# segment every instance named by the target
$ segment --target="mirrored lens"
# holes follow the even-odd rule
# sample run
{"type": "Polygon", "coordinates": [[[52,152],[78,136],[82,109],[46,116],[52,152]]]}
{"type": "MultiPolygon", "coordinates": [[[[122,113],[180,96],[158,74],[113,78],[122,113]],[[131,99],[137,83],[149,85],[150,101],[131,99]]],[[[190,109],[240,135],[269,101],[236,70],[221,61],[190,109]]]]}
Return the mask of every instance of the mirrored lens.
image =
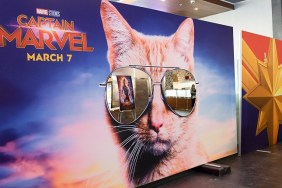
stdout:
{"type": "Polygon", "coordinates": [[[145,72],[139,69],[131,67],[127,67],[123,68],[120,68],[113,71],[110,75],[107,80],[106,91],[106,101],[108,110],[111,115],[116,122],[123,124],[129,124],[137,120],[142,114],[148,105],[150,99],[152,95],[152,85],[150,76],[145,72]]]}
{"type": "Polygon", "coordinates": [[[164,97],[167,104],[171,109],[174,113],[180,116],[186,116],[190,114],[193,110],[194,109],[197,92],[196,87],[196,82],[194,77],[192,73],[186,70],[182,69],[177,69],[170,71],[166,72],[166,73],[162,81],[162,88],[164,97]]]}

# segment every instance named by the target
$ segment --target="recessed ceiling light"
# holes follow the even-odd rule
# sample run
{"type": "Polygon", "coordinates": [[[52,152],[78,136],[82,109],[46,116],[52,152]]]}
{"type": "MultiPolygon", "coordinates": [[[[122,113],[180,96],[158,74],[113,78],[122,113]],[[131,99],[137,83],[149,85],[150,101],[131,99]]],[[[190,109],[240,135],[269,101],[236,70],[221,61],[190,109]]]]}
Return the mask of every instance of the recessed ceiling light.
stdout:
{"type": "Polygon", "coordinates": [[[196,11],[198,11],[198,8],[196,7],[193,9],[196,11]]]}
{"type": "Polygon", "coordinates": [[[162,0],[160,1],[165,2],[167,0],[162,0]]]}

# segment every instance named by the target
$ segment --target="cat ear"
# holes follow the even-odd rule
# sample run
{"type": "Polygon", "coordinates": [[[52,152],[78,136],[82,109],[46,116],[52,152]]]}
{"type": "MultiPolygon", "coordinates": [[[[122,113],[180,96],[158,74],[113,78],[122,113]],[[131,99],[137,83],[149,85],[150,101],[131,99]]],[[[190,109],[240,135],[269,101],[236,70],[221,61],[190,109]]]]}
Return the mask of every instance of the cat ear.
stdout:
{"type": "Polygon", "coordinates": [[[132,48],[135,34],[134,31],[114,6],[107,0],[102,0],[101,5],[100,12],[104,29],[106,36],[109,52],[108,56],[111,69],[113,70],[116,66],[117,62],[116,62],[119,56],[124,53],[128,50],[132,48]]]}
{"type": "Polygon", "coordinates": [[[190,64],[191,68],[193,67],[193,61],[194,43],[194,26],[193,21],[191,18],[187,18],[187,19],[183,21],[176,32],[173,37],[173,43],[175,50],[185,57],[185,61],[190,64]]]}

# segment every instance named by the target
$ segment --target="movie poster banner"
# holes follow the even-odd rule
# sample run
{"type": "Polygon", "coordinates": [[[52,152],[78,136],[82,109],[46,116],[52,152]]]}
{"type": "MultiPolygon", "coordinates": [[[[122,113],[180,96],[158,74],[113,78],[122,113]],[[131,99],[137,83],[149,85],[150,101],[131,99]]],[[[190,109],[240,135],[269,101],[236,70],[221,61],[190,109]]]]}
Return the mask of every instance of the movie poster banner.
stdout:
{"type": "MultiPolygon", "coordinates": [[[[68,0],[28,1],[2,0],[0,4],[2,8],[0,20],[0,187],[16,187],[25,188],[42,187],[51,188],[73,187],[77,188],[104,187],[134,187],[152,182],[208,162],[236,153],[237,143],[233,43],[233,32],[232,28],[142,8],[102,0],[66,1],[68,0]],[[113,91],[118,95],[116,80],[106,83],[109,76],[115,69],[132,65],[147,73],[152,79],[152,95],[142,115],[129,124],[122,124],[114,121],[108,110],[112,110],[118,115],[118,98],[113,91]],[[164,73],[178,68],[187,70],[195,76],[197,94],[193,111],[187,116],[180,116],[170,110],[163,100],[161,84],[164,73]],[[106,96],[113,97],[116,102],[113,109],[107,107],[106,96]],[[103,85],[111,85],[110,89],[106,90],[103,85]]],[[[121,109],[135,108],[139,114],[140,99],[145,97],[139,95],[145,91],[141,86],[146,83],[140,74],[138,80],[131,74],[124,73],[120,79],[120,88],[124,89],[121,109]]],[[[178,76],[178,82],[185,81],[185,77],[178,76]]],[[[126,113],[123,118],[131,115],[126,113]]]]}
{"type": "Polygon", "coordinates": [[[247,32],[242,32],[242,94],[243,98],[242,103],[242,140],[241,144],[242,152],[243,153],[265,148],[269,145],[273,145],[282,140],[282,131],[279,127],[282,119],[281,107],[282,95],[281,90],[282,92],[282,66],[281,68],[282,60],[282,41],[267,37],[247,32]]]}
{"type": "Polygon", "coordinates": [[[129,110],[134,110],[135,106],[134,97],[134,92],[133,87],[132,80],[131,76],[117,76],[117,80],[119,91],[120,111],[129,110]]]}

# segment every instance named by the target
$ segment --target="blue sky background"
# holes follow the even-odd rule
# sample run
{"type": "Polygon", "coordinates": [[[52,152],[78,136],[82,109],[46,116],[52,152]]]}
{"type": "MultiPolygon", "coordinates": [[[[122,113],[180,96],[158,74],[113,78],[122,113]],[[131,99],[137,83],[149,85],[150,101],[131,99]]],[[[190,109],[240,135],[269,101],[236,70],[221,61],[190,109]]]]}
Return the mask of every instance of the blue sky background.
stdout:
{"type": "MultiPolygon", "coordinates": [[[[98,87],[99,82],[104,82],[109,73],[109,68],[106,57],[107,51],[107,45],[100,17],[100,1],[85,0],[81,1],[53,0],[44,1],[32,0],[27,1],[1,0],[0,7],[4,7],[1,14],[0,23],[5,29],[12,32],[15,28],[8,25],[16,24],[17,15],[24,14],[30,16],[36,16],[35,9],[40,8],[56,10],[60,11],[61,19],[75,21],[75,29],[86,33],[88,38],[88,46],[94,47],[94,53],[80,52],[70,52],[67,48],[54,52],[66,54],[70,53],[74,55],[71,63],[52,63],[26,62],[26,53],[53,53],[49,50],[35,50],[32,46],[24,49],[16,49],[14,42],[10,43],[4,48],[0,48],[0,179],[6,179],[5,184],[0,181],[0,186],[29,187],[44,182],[47,186],[49,181],[43,176],[39,176],[29,179],[23,179],[9,165],[17,161],[19,157],[27,155],[28,160],[42,161],[54,157],[56,153],[63,150],[70,143],[58,136],[63,128],[70,127],[72,122],[81,122],[86,118],[94,127],[100,126],[97,122],[104,118],[104,89],[98,87]],[[10,142],[17,146],[11,150],[7,149],[10,142]]],[[[199,115],[208,119],[212,119],[218,122],[224,122],[236,118],[233,45],[233,31],[230,27],[194,20],[195,32],[195,48],[194,52],[195,62],[195,77],[200,84],[198,89],[201,99],[199,115]]],[[[185,18],[178,16],[151,10],[114,3],[116,7],[134,29],[148,35],[159,35],[168,36],[174,33],[185,18]]],[[[93,143],[97,141],[93,135],[93,143]]]]}

